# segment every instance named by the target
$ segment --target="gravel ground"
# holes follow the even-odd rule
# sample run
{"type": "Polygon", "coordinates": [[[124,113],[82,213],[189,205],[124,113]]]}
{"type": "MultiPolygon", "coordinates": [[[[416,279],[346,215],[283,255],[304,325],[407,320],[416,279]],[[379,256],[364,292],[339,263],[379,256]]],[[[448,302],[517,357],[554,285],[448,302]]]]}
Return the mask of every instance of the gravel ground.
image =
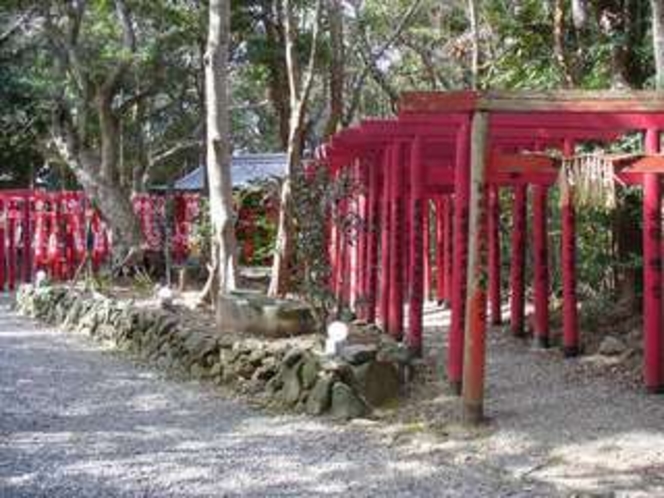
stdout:
{"type": "MultiPolygon", "coordinates": [[[[13,315],[0,306],[0,497],[90,497],[299,496],[456,496],[460,497],[533,496],[664,496],[664,400],[596,375],[588,376],[582,360],[565,361],[555,352],[534,351],[526,344],[493,330],[488,342],[487,411],[492,423],[477,433],[467,433],[454,423],[460,404],[442,383],[428,382],[414,391],[410,401],[391,414],[379,414],[380,422],[357,422],[344,426],[303,417],[270,415],[258,412],[205,384],[177,382],[104,350],[83,338],[49,330],[13,315]]],[[[434,368],[442,368],[446,314],[431,305],[425,311],[429,357],[434,368]]]]}
{"type": "Polygon", "coordinates": [[[46,329],[13,315],[3,306],[0,310],[0,497],[88,497],[311,496],[555,496],[552,486],[514,478],[481,460],[469,458],[460,466],[445,449],[425,444],[390,444],[365,423],[342,426],[306,418],[261,414],[199,383],[179,383],[102,350],[85,339],[46,329]]]}
{"type": "MultiPolygon", "coordinates": [[[[489,332],[487,355],[486,413],[491,419],[489,436],[469,440],[452,436],[431,445],[438,450],[445,449],[457,459],[478,458],[518,479],[526,477],[551,486],[561,492],[593,496],[664,497],[664,396],[647,395],[641,388],[621,382],[607,369],[603,376],[595,366],[603,360],[593,356],[565,361],[557,348],[545,351],[533,349],[528,342],[512,338],[503,330],[497,328],[489,332]]],[[[449,394],[445,386],[433,383],[424,387],[412,409],[422,420],[453,419],[460,409],[458,399],[449,394]]],[[[441,358],[446,358],[444,326],[448,321],[449,315],[430,305],[424,314],[430,362],[442,369],[441,358]]]]}

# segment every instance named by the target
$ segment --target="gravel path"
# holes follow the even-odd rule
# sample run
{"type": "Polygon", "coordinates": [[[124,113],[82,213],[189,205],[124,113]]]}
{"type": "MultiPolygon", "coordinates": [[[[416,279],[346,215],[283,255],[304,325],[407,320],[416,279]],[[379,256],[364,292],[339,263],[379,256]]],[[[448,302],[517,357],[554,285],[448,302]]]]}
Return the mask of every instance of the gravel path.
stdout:
{"type": "MultiPolygon", "coordinates": [[[[610,374],[589,373],[588,365],[602,359],[597,357],[582,357],[570,360],[563,359],[560,351],[554,348],[546,351],[532,349],[527,341],[514,339],[506,331],[495,329],[488,334],[487,362],[486,412],[492,421],[490,435],[470,441],[451,437],[435,446],[438,450],[445,449],[458,460],[464,458],[479,459],[517,478],[527,478],[550,485],[569,495],[619,497],[664,497],[664,396],[647,395],[641,389],[618,381],[610,374]]],[[[459,412],[459,399],[446,393],[445,386],[427,386],[436,394],[425,401],[422,408],[425,420],[449,419],[459,412]]],[[[449,315],[430,305],[425,315],[425,323],[431,358],[446,358],[444,330],[440,325],[448,323],[449,315]]]]}
{"type": "Polygon", "coordinates": [[[551,486],[516,479],[481,460],[469,458],[461,466],[443,447],[388,444],[372,430],[356,423],[345,427],[307,418],[265,415],[225,398],[204,384],[174,382],[101,349],[84,339],[40,327],[15,316],[3,305],[0,309],[0,497],[126,497],[279,496],[550,496],[556,494],[551,486]]]}
{"type": "MultiPolygon", "coordinates": [[[[549,496],[664,497],[664,396],[651,396],[607,378],[585,375],[584,360],[565,361],[555,352],[540,352],[495,330],[488,341],[487,412],[492,418],[491,426],[478,434],[467,434],[452,423],[460,403],[442,384],[426,384],[396,416],[379,423],[358,422],[343,426],[303,417],[266,415],[223,395],[207,384],[175,382],[99,347],[84,338],[49,330],[14,315],[0,302],[0,497],[55,497],[352,496],[544,497],[549,496]],[[424,424],[432,427],[436,434],[421,429],[424,424]]],[[[430,356],[444,359],[444,325],[449,316],[430,305],[425,312],[430,356]]]]}

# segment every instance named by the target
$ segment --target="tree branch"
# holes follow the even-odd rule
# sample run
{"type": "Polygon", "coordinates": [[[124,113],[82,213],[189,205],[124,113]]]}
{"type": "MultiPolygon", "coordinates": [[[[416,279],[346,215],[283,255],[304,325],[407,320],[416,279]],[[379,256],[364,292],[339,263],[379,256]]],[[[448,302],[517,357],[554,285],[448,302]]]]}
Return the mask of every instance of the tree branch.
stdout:
{"type": "Polygon", "coordinates": [[[133,62],[133,56],[136,51],[136,40],[132,22],[129,10],[124,0],[115,0],[116,12],[117,17],[122,29],[123,37],[123,48],[126,53],[122,54],[120,60],[104,81],[99,90],[98,97],[101,99],[108,100],[110,106],[110,101],[113,97],[116,88],[125,72],[133,62]]]}
{"type": "Polygon", "coordinates": [[[203,143],[201,140],[186,140],[179,142],[167,149],[159,152],[150,157],[148,166],[149,168],[154,167],[158,163],[162,162],[178,154],[192,149],[201,147],[203,143]]]}
{"type": "Polygon", "coordinates": [[[308,60],[307,67],[302,88],[302,92],[300,96],[300,112],[302,112],[308,101],[310,92],[313,85],[316,62],[317,57],[320,33],[320,22],[322,7],[322,0],[317,0],[316,7],[314,14],[314,23],[311,48],[308,60]]]}
{"type": "MultiPolygon", "coordinates": [[[[344,119],[344,124],[349,124],[353,119],[359,105],[361,92],[364,86],[366,79],[372,72],[372,67],[397,40],[412,18],[418,11],[422,4],[422,0],[414,0],[400,17],[398,22],[384,43],[380,46],[376,52],[369,52],[369,54],[363,54],[361,50],[361,56],[366,55],[374,63],[369,65],[365,64],[364,69],[356,79],[356,82],[351,93],[351,104],[348,110],[347,115],[344,119]]],[[[368,44],[365,33],[361,32],[360,37],[364,42],[368,44]]],[[[360,26],[360,30],[364,29],[360,26]]]]}
{"type": "Polygon", "coordinates": [[[28,22],[37,9],[33,6],[24,13],[17,18],[12,25],[7,28],[4,32],[0,34],[0,46],[7,42],[26,22],[28,22]]]}

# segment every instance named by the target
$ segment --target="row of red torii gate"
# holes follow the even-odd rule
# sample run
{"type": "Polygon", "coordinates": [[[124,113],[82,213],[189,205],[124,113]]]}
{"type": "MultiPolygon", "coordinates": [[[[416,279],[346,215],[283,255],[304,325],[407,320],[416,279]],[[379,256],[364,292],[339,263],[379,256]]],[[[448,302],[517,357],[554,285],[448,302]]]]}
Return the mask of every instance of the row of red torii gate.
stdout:
{"type": "MultiPolygon", "coordinates": [[[[111,253],[112,236],[107,224],[82,191],[45,191],[25,189],[0,191],[0,291],[13,290],[20,281],[30,282],[39,269],[46,270],[55,280],[69,280],[85,258],[89,257],[95,271],[108,260],[111,253]]],[[[173,195],[173,216],[166,215],[167,196],[159,194],[138,194],[133,197],[134,210],[138,217],[144,237],[146,251],[163,252],[165,231],[168,227],[171,253],[175,262],[180,263],[186,259],[191,249],[190,234],[199,211],[199,194],[180,192],[173,195]],[[169,227],[165,226],[166,220],[170,220],[169,227]]]]}
{"type": "MultiPolygon", "coordinates": [[[[643,189],[644,352],[643,379],[647,390],[660,393],[664,387],[664,327],[662,313],[661,175],[664,171],[664,158],[660,154],[660,130],[664,129],[664,95],[652,92],[556,92],[483,92],[409,93],[402,96],[396,119],[370,119],[337,134],[317,151],[316,160],[326,165],[333,176],[349,175],[363,187],[336,205],[336,219],[350,213],[363,220],[357,233],[330,226],[330,255],[332,263],[332,286],[338,298],[355,309],[360,318],[380,323],[387,332],[406,341],[413,351],[421,354],[424,293],[430,267],[436,267],[439,297],[451,303],[451,324],[448,331],[446,369],[450,383],[463,398],[464,416],[470,422],[479,422],[483,417],[487,310],[491,323],[501,323],[499,193],[506,188],[513,193],[509,283],[510,329],[515,336],[523,336],[526,300],[525,269],[529,189],[532,201],[534,339],[541,347],[549,347],[549,276],[547,200],[549,189],[559,181],[561,167],[573,160],[583,145],[611,144],[630,132],[643,135],[643,148],[640,154],[607,156],[612,166],[608,182],[612,185],[640,185],[643,189]],[[436,245],[435,265],[429,259],[430,202],[435,203],[436,245]]],[[[576,286],[575,186],[561,187],[561,253],[563,288],[563,352],[569,358],[580,352],[576,286]]]]}

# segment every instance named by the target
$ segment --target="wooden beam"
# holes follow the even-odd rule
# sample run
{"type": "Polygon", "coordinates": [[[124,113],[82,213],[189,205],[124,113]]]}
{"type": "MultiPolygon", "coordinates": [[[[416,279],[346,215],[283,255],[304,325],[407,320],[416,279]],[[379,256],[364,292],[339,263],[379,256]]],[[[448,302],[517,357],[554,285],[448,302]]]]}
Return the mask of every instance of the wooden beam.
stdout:
{"type": "Polygon", "coordinates": [[[625,159],[621,161],[617,159],[615,162],[619,166],[621,162],[628,162],[630,163],[620,170],[621,173],[664,173],[664,156],[658,155],[651,155],[647,156],[641,156],[630,159],[625,159]]]}
{"type": "Polygon", "coordinates": [[[402,95],[398,105],[400,114],[418,113],[465,112],[475,111],[510,112],[551,112],[560,111],[572,113],[597,112],[606,114],[628,112],[664,113],[664,96],[661,92],[649,91],[599,91],[558,90],[554,91],[498,91],[476,92],[463,91],[457,92],[407,92],[402,95]]]}
{"type": "Polygon", "coordinates": [[[487,293],[485,231],[485,218],[487,157],[489,126],[487,113],[479,112],[473,116],[471,138],[471,171],[470,190],[469,233],[466,310],[462,390],[463,398],[463,419],[466,424],[476,425],[484,420],[484,396],[486,315],[487,293]]]}
{"type": "Polygon", "coordinates": [[[559,160],[543,154],[507,154],[498,152],[491,155],[488,173],[490,174],[494,172],[501,173],[546,173],[555,174],[558,172],[559,164],[559,160]]]}

